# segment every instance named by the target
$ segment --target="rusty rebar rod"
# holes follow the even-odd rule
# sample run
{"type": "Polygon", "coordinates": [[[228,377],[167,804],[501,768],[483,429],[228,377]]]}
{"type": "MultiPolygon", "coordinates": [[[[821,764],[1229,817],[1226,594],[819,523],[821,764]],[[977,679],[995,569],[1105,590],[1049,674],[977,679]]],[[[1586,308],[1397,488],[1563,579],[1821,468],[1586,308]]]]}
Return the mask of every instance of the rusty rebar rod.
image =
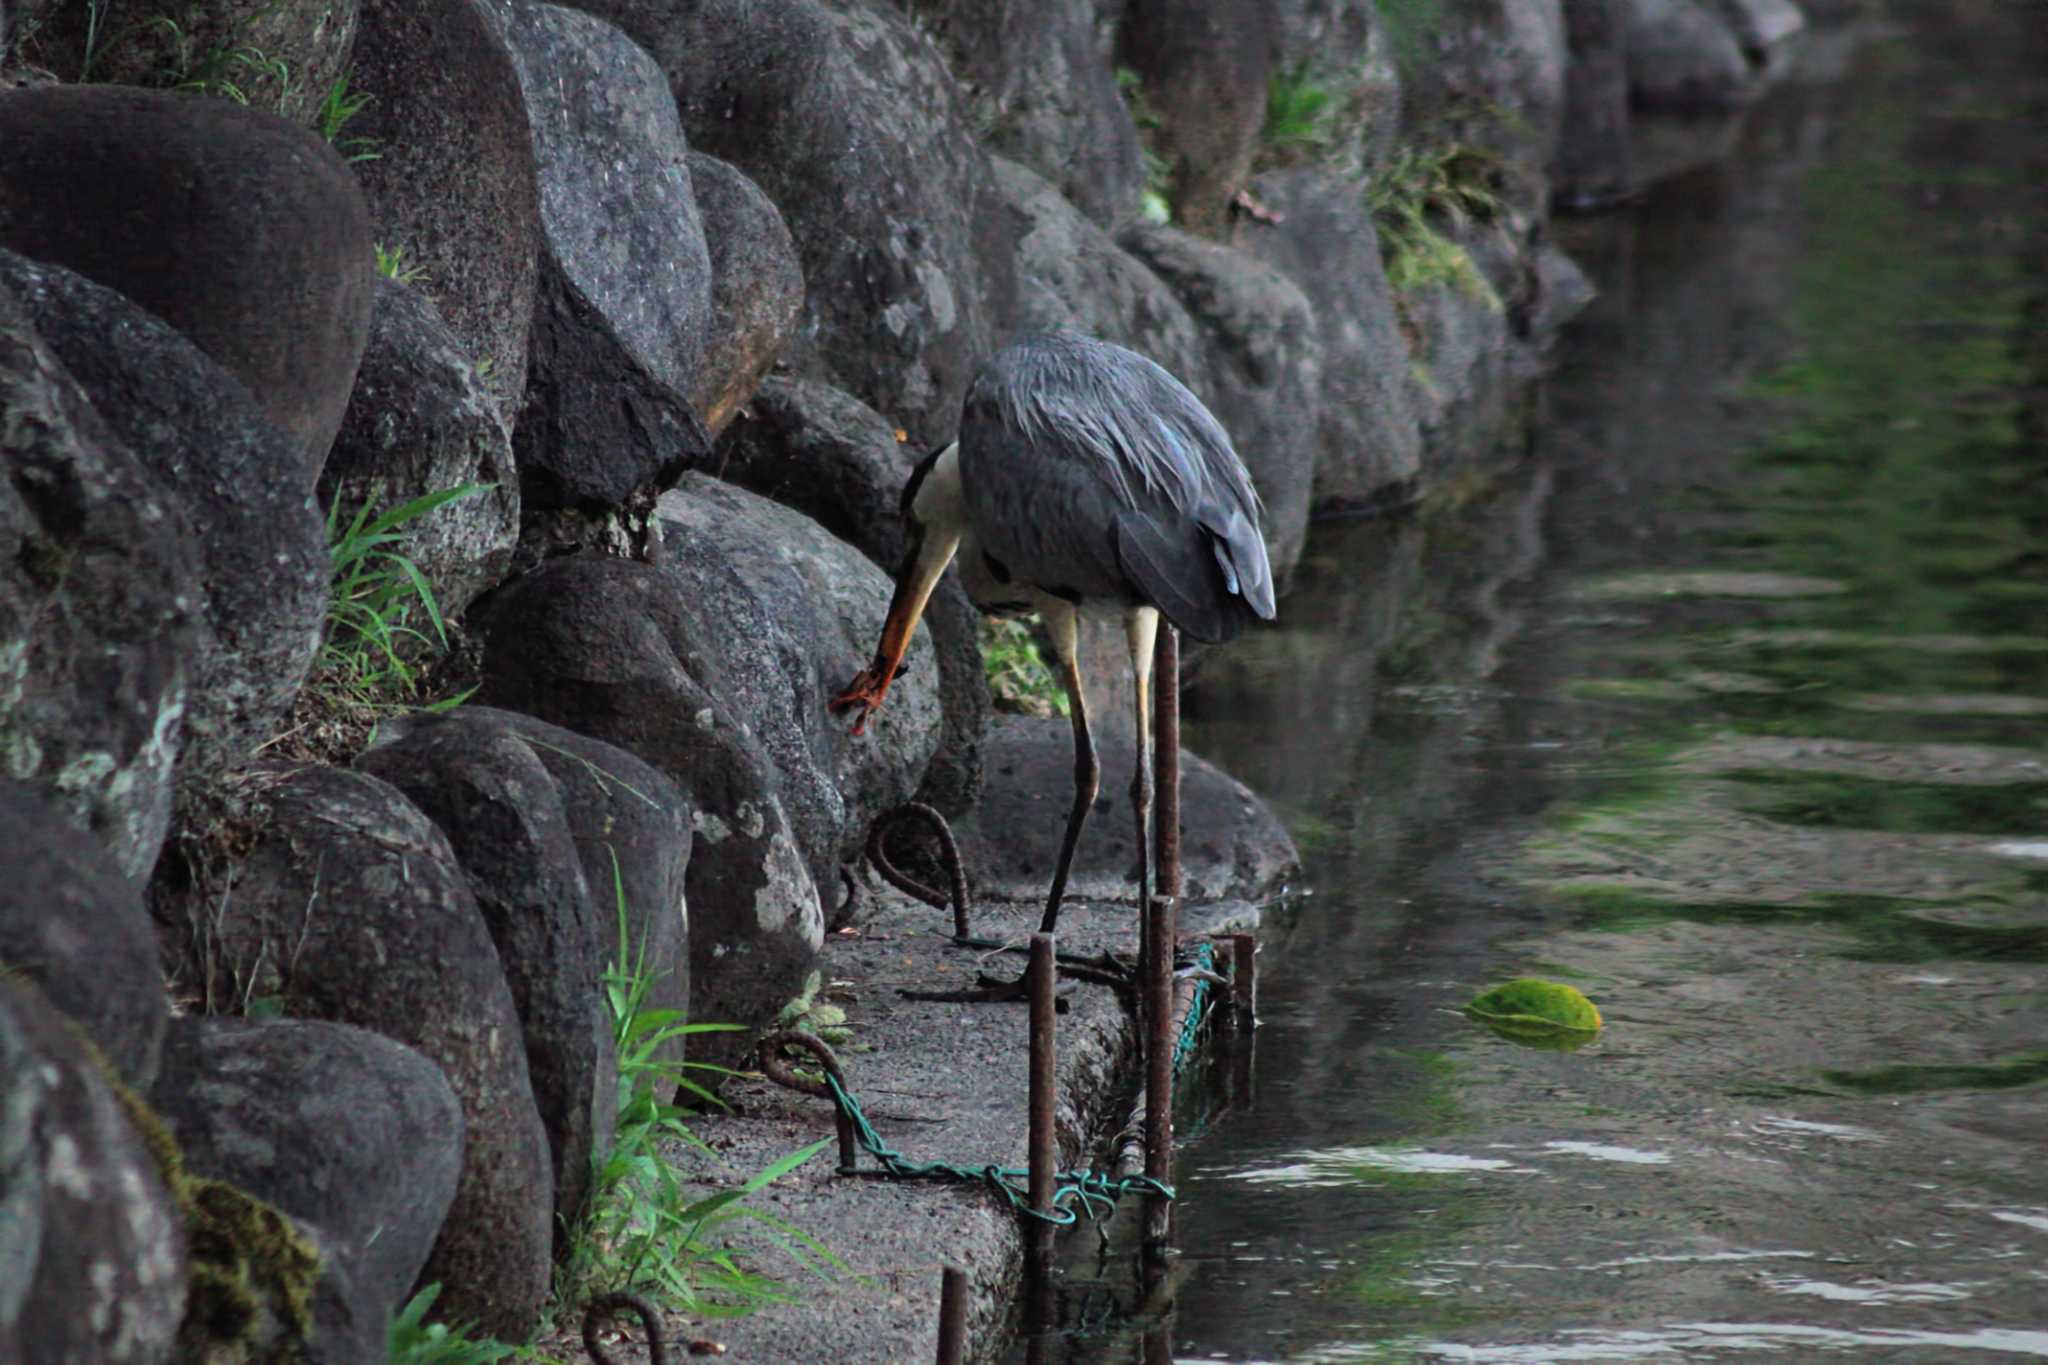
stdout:
{"type": "Polygon", "coordinates": [[[756,1064],[769,1080],[782,1086],[834,1102],[835,1127],[840,1158],[839,1175],[855,1174],[858,1166],[858,1144],[852,1117],[838,1104],[830,1085],[797,1074],[782,1053],[786,1046],[810,1052],[828,1075],[845,1087],[845,1076],[836,1055],[828,1045],[814,1035],[795,1030],[784,1030],[763,1037],[757,1046],[756,1064]]]}
{"type": "Polygon", "coordinates": [[[1042,1217],[1027,1219],[1027,1254],[1040,1262],[1049,1255],[1052,1245],[1055,1183],[1057,1164],[1054,1123],[1056,1096],[1056,992],[1057,976],[1054,934],[1036,932],[1031,939],[1031,953],[1027,973],[1030,1007],[1028,1190],[1030,1209],[1042,1217]]]}
{"type": "MultiPolygon", "coordinates": [[[[1146,1175],[1163,1186],[1172,1183],[1172,1118],[1174,1063],[1179,1034],[1175,1027],[1173,965],[1177,915],[1175,898],[1168,896],[1154,897],[1149,908],[1154,926],[1145,939],[1150,958],[1143,966],[1149,984],[1147,994],[1151,1003],[1146,1021],[1146,1175]]],[[[1170,1229],[1171,1200],[1154,1193],[1146,1198],[1146,1242],[1163,1245],[1170,1229]]]]}
{"type": "Polygon", "coordinates": [[[662,1323],[658,1311],[647,1297],[628,1292],[613,1292],[594,1297],[586,1304],[582,1327],[582,1339],[586,1352],[597,1365],[612,1365],[612,1358],[605,1350],[600,1334],[600,1325],[622,1311],[631,1312],[640,1318],[645,1331],[649,1365],[666,1365],[665,1345],[660,1335],[662,1323]]]}
{"type": "MultiPolygon", "coordinates": [[[[1148,1174],[1146,1133],[1149,1115],[1149,1096],[1141,1095],[1122,1130],[1115,1169],[1119,1178],[1129,1178],[1144,1169],[1148,1174]]],[[[1182,1035],[1188,1015],[1195,1006],[1199,985],[1194,977],[1181,977],[1174,982],[1170,1034],[1176,1040],[1182,1035]]]]}
{"type": "Polygon", "coordinates": [[[964,1365],[967,1333],[967,1301],[968,1279],[965,1269],[954,1265],[943,1267],[936,1360],[938,1365],[964,1365]]]}

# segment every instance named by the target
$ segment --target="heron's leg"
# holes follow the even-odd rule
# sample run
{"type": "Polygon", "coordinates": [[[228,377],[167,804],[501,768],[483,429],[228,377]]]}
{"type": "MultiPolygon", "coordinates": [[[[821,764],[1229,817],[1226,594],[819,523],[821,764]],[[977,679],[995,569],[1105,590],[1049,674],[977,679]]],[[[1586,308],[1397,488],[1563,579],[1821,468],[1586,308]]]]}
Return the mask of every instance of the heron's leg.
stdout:
{"type": "Polygon", "coordinates": [[[1125,621],[1134,677],[1135,731],[1136,760],[1131,791],[1139,855],[1138,890],[1141,926],[1149,924],[1152,884],[1153,727],[1152,722],[1152,675],[1159,614],[1153,607],[1132,608],[1125,621]]]}
{"type": "Polygon", "coordinates": [[[1080,834],[1099,788],[1099,766],[1090,731],[1086,697],[1078,662],[1078,613],[1072,605],[1050,598],[1040,608],[1060,662],[1062,682],[1069,699],[1075,747],[1074,793],[1061,850],[1039,932],[1054,933],[1080,834]]]}

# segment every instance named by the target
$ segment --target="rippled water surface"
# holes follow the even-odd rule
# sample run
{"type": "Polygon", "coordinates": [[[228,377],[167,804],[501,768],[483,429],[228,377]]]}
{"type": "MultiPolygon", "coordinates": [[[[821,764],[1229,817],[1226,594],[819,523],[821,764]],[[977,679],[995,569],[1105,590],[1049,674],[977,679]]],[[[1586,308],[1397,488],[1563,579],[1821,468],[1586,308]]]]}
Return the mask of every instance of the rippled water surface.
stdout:
{"type": "Polygon", "coordinates": [[[1317,527],[1284,626],[1215,657],[1191,706],[1190,741],[1274,798],[1304,846],[1306,892],[1272,934],[1250,1105],[1211,1111],[1183,1154],[1171,1318],[1141,1306],[1121,1258],[1072,1241],[1060,1290],[1062,1330],[1029,1348],[1040,1359],[1576,1361],[1739,1358],[1929,1360],[2048,1357],[2048,243],[2048,4],[2014,1],[1897,7],[1900,24],[1816,43],[1798,80],[1753,114],[1732,160],[1667,184],[1628,212],[1564,227],[1604,296],[1567,339],[1530,458],[1403,523],[1317,527]],[[1481,989],[1526,974],[1576,983],[1603,1008],[1606,1030],[1576,1052],[1524,1048],[1480,1030],[1456,1010],[1481,989]]]}

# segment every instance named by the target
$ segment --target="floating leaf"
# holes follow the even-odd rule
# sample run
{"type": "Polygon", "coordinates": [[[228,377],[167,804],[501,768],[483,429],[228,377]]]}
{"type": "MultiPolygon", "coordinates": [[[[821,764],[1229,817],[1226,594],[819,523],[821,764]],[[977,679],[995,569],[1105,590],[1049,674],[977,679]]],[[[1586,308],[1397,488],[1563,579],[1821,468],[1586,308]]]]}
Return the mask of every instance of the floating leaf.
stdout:
{"type": "Polygon", "coordinates": [[[1521,978],[1481,994],[1466,1006],[1467,1014],[1509,1040],[1528,1046],[1565,1050],[1575,1049],[1593,1038],[1603,1025],[1598,1008],[1577,988],[1537,978],[1521,978]]]}

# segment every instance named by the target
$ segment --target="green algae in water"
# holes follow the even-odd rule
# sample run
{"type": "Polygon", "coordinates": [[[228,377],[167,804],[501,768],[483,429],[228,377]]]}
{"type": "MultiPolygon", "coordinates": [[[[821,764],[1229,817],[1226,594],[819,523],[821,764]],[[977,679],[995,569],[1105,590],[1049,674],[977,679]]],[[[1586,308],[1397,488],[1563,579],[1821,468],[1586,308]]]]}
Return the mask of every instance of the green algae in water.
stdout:
{"type": "Polygon", "coordinates": [[[2003,1062],[1976,1064],[1898,1064],[1861,1071],[1833,1070],[1821,1072],[1823,1079],[1832,1085],[1868,1097],[1890,1097],[1946,1090],[1973,1090],[2014,1088],[2048,1081],[2048,1052],[2031,1052],[2003,1062]]]}
{"type": "Polygon", "coordinates": [[[2048,783],[1952,784],[1881,780],[1836,774],[1743,769],[1716,774],[1717,779],[1764,791],[1770,799],[1744,804],[1742,810],[1782,823],[1807,827],[1858,829],[1913,834],[2030,835],[2048,827],[2048,783]]]}
{"type": "Polygon", "coordinates": [[[1583,913],[1574,927],[1607,932],[1641,932],[1677,922],[1819,927],[1845,936],[1839,955],[1852,960],[1910,964],[1944,961],[2048,962],[2048,925],[1959,922],[1928,917],[1935,909],[2010,909],[2005,896],[1943,904],[1869,894],[1823,893],[1801,901],[1681,900],[1645,893],[1625,886],[1581,884],[1553,887],[1552,892],[1580,906],[1583,913]]]}
{"type": "Polygon", "coordinates": [[[1485,992],[1466,1005],[1466,1013],[1502,1037],[1521,1045],[1554,1050],[1572,1050],[1591,1040],[1603,1026],[1598,1008],[1577,987],[1536,978],[1522,978],[1485,992]]]}

